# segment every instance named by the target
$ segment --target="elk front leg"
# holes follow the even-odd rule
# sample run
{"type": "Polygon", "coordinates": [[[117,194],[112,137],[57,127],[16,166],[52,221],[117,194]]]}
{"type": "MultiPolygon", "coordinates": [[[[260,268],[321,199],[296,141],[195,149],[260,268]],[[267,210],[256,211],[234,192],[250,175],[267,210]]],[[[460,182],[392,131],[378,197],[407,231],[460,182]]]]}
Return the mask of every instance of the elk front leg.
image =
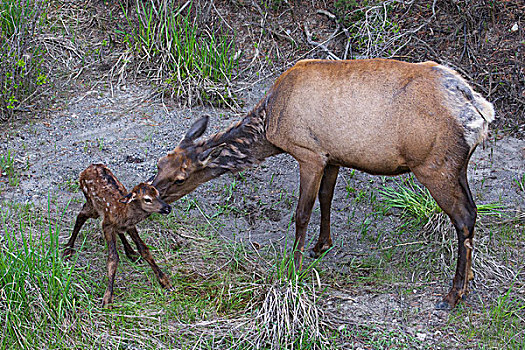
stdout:
{"type": "Polygon", "coordinates": [[[304,249],[306,232],[311,215],[312,209],[319,189],[325,163],[315,157],[311,157],[315,159],[309,159],[308,162],[300,161],[300,194],[295,216],[296,224],[296,232],[294,246],[294,261],[296,270],[300,270],[302,266],[302,261],[304,249]]]}
{"type": "Polygon", "coordinates": [[[102,305],[110,308],[110,305],[113,301],[113,297],[114,281],[119,260],[119,256],[116,247],[116,237],[114,229],[109,225],[103,223],[103,227],[104,237],[106,241],[107,245],[108,252],[107,265],[107,271],[108,283],[107,288],[104,295],[102,305]]]}
{"type": "Polygon", "coordinates": [[[323,253],[332,247],[332,241],[330,231],[330,224],[331,206],[336,182],[340,167],[332,165],[327,165],[324,170],[324,173],[321,182],[318,196],[320,204],[321,214],[320,234],[317,243],[311,252],[311,257],[318,258],[323,253]]]}
{"type": "Polygon", "coordinates": [[[148,262],[162,287],[169,289],[173,289],[169,278],[166,274],[165,275],[155,262],[149,250],[149,249],[139,236],[135,226],[127,231],[130,236],[136,245],[139,252],[142,257],[148,262]]]}

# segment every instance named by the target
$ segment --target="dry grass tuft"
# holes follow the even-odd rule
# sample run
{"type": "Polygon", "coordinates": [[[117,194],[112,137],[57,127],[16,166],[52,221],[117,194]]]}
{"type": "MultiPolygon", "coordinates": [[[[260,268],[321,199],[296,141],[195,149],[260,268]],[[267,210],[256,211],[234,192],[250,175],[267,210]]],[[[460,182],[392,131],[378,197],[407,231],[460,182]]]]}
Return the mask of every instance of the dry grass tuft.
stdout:
{"type": "Polygon", "coordinates": [[[261,288],[261,302],[253,305],[251,309],[256,309],[254,318],[243,337],[243,340],[254,348],[283,349],[304,348],[306,344],[323,344],[328,341],[321,330],[323,311],[317,303],[315,288],[292,280],[280,280],[272,284],[261,288]]]}

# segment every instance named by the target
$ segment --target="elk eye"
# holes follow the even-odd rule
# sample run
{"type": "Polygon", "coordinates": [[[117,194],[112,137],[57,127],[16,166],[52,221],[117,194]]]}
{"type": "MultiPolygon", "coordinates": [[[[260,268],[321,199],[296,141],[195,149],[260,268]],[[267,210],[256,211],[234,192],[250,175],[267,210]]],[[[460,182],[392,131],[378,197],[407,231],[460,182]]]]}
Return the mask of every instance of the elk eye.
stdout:
{"type": "Polygon", "coordinates": [[[183,179],[177,179],[173,182],[178,185],[183,183],[185,180],[183,179]]]}
{"type": "Polygon", "coordinates": [[[152,203],[152,200],[148,198],[146,198],[143,200],[147,203],[152,203]]]}

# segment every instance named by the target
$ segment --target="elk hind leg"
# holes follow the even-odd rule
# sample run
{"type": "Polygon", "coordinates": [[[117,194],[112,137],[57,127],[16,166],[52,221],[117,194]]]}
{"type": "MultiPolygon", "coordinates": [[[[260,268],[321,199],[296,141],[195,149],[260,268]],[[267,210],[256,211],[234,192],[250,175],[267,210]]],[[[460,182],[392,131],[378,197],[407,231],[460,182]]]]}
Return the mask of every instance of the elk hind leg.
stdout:
{"type": "Polygon", "coordinates": [[[415,170],[416,177],[426,186],[443,211],[449,216],[457,232],[458,248],[458,254],[456,270],[451,289],[441,302],[436,305],[436,309],[451,309],[456,305],[460,298],[468,294],[468,284],[469,280],[473,279],[472,266],[472,259],[474,228],[477,214],[477,210],[468,185],[465,165],[456,176],[446,176],[444,172],[439,171],[435,171],[433,178],[426,177],[421,173],[415,170]],[[436,174],[441,174],[441,177],[436,177],[436,174]]]}
{"type": "Polygon", "coordinates": [[[317,244],[314,247],[311,252],[311,257],[317,258],[322,254],[332,247],[332,241],[330,231],[330,222],[331,206],[336,182],[339,171],[339,167],[334,165],[327,165],[324,170],[324,173],[321,182],[318,196],[321,210],[321,215],[320,232],[317,244]]]}

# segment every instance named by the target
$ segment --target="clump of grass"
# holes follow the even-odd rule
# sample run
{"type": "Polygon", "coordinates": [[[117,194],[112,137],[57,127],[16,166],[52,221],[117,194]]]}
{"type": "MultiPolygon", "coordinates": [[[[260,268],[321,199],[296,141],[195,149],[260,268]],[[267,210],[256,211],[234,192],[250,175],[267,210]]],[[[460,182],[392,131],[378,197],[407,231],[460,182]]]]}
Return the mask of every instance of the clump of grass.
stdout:
{"type": "MultiPolygon", "coordinates": [[[[477,339],[484,347],[494,349],[521,349],[525,344],[525,303],[519,281],[514,280],[508,288],[495,300],[489,304],[484,313],[475,315],[480,321],[474,326],[472,324],[461,332],[470,339],[477,339]]],[[[464,312],[456,315],[455,322],[461,323],[465,318],[464,312]]],[[[520,273],[518,271],[516,278],[520,273]]]]}
{"type": "Polygon", "coordinates": [[[318,301],[317,290],[321,285],[318,273],[314,268],[324,255],[317,259],[302,271],[296,270],[293,260],[293,256],[285,256],[273,266],[273,271],[266,275],[268,280],[259,282],[258,298],[254,298],[255,303],[250,308],[254,316],[240,342],[251,348],[279,349],[290,348],[317,348],[330,344],[323,328],[323,310],[318,301]]]}
{"type": "MultiPolygon", "coordinates": [[[[436,216],[446,216],[431,195],[428,189],[416,183],[413,176],[409,176],[401,183],[396,182],[395,187],[390,187],[384,186],[379,192],[383,198],[383,204],[387,210],[394,208],[400,209],[402,217],[410,224],[416,226],[421,226],[433,221],[436,216]]],[[[489,203],[485,204],[477,205],[478,216],[503,216],[502,210],[504,206],[498,203],[489,203]]]]}
{"type": "Polygon", "coordinates": [[[0,120],[8,120],[17,110],[25,110],[30,101],[39,91],[42,86],[47,83],[48,78],[42,64],[43,60],[43,50],[36,42],[35,35],[43,23],[42,17],[47,5],[47,1],[41,0],[30,0],[26,1],[16,0],[0,0],[0,120]]]}
{"type": "Polygon", "coordinates": [[[521,177],[519,176],[515,179],[514,180],[517,186],[519,191],[524,192],[525,192],[525,173],[521,175],[521,177]]]}
{"type": "Polygon", "coordinates": [[[414,178],[411,176],[401,183],[397,183],[397,186],[393,187],[384,187],[378,191],[382,195],[384,205],[387,210],[394,208],[400,209],[402,217],[408,220],[413,224],[418,225],[425,224],[433,214],[441,212],[441,210],[426,188],[415,183],[414,178]]]}
{"type": "Polygon", "coordinates": [[[190,105],[195,102],[208,101],[219,104],[229,104],[235,99],[228,85],[237,66],[237,58],[234,41],[229,39],[226,35],[199,28],[197,18],[192,18],[191,4],[187,9],[176,7],[175,2],[162,2],[161,6],[156,6],[158,2],[153,0],[148,1],[137,1],[135,11],[129,11],[123,8],[129,29],[121,29],[116,32],[122,35],[127,46],[137,62],[148,62],[146,68],[141,64],[137,65],[137,70],[146,71],[148,77],[154,78],[156,82],[170,94],[186,100],[190,105]]]}

